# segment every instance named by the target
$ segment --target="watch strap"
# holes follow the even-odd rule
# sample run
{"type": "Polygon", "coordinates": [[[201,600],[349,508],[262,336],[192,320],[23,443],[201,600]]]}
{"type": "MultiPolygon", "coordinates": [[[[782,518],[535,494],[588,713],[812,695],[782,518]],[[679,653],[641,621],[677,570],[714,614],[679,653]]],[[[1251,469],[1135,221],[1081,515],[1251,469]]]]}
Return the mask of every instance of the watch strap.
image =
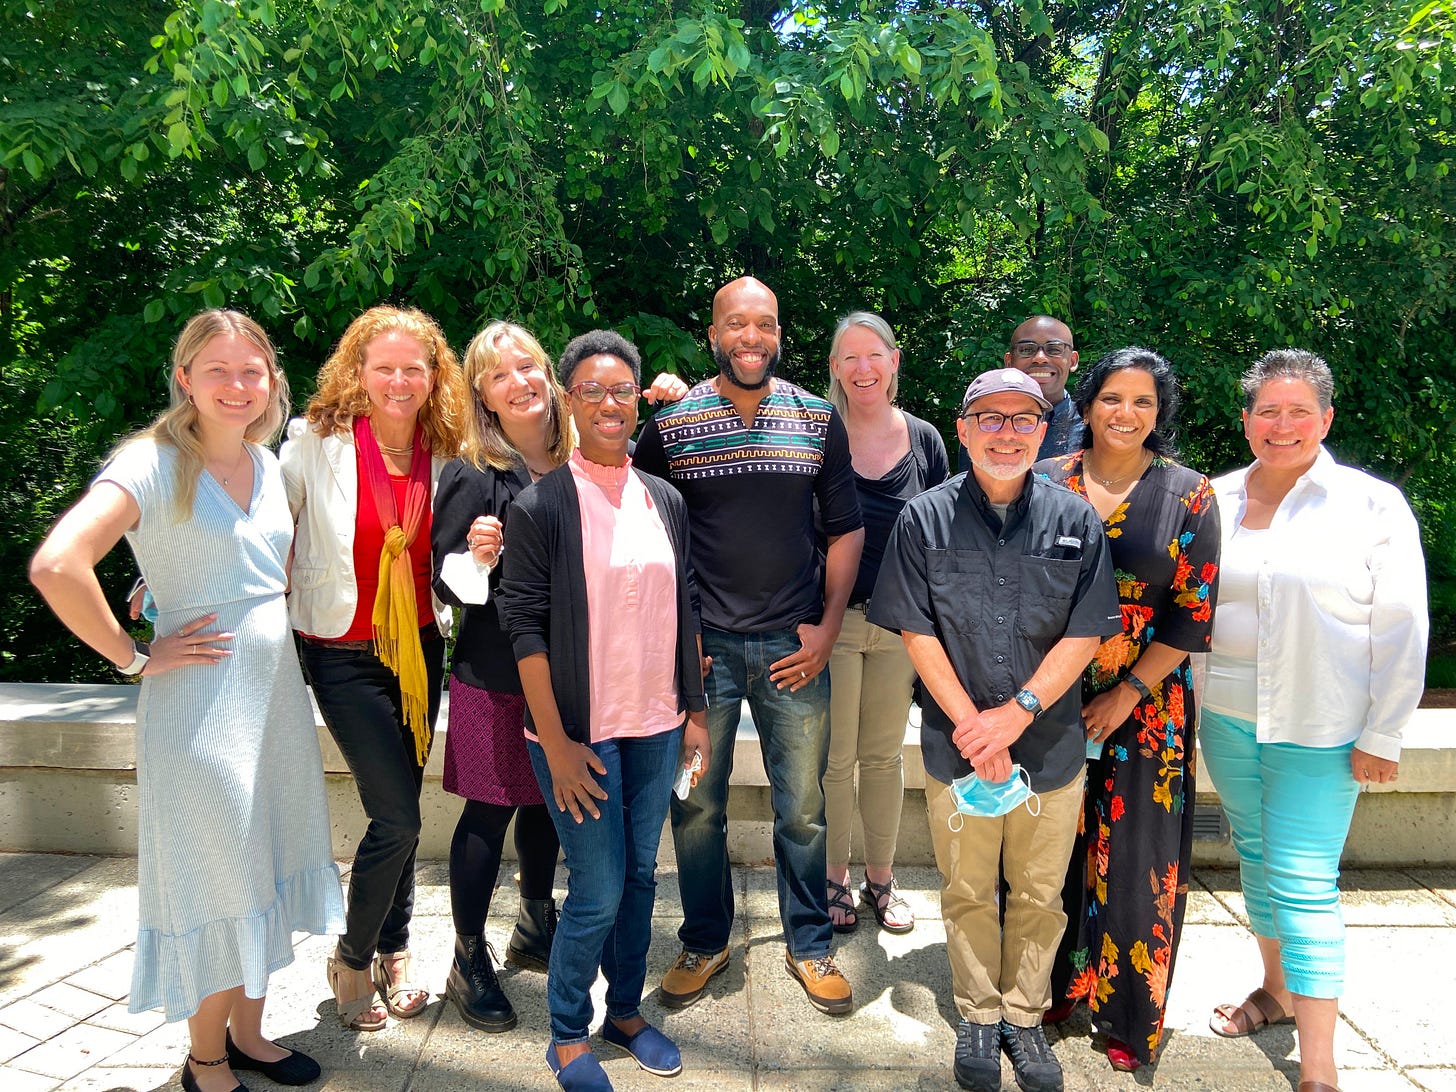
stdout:
{"type": "Polygon", "coordinates": [[[122,675],[129,676],[139,675],[145,667],[150,658],[150,648],[148,644],[133,638],[134,657],[127,665],[116,668],[122,675]]]}

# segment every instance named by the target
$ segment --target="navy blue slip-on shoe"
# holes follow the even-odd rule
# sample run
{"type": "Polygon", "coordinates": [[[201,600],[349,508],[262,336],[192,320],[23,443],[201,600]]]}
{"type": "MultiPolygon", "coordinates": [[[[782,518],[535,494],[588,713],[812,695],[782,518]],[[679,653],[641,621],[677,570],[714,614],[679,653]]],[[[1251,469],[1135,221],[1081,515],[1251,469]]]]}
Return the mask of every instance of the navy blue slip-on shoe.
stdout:
{"type": "Polygon", "coordinates": [[[613,1085],[594,1053],[589,1052],[579,1056],[563,1067],[557,1055],[556,1045],[553,1041],[547,1048],[545,1054],[546,1062],[562,1088],[569,1092],[613,1092],[613,1085]]]}
{"type": "Polygon", "coordinates": [[[235,1071],[256,1071],[277,1085],[298,1086],[313,1082],[321,1076],[321,1067],[313,1058],[297,1050],[274,1062],[266,1062],[252,1058],[234,1044],[229,1030],[226,1035],[226,1051],[229,1067],[235,1071]]]}
{"type": "Polygon", "coordinates": [[[655,1027],[648,1025],[636,1033],[631,1035],[621,1030],[609,1017],[602,1026],[601,1037],[607,1043],[630,1054],[642,1069],[654,1075],[669,1077],[678,1075],[683,1069],[680,1051],[676,1044],[655,1027]]]}

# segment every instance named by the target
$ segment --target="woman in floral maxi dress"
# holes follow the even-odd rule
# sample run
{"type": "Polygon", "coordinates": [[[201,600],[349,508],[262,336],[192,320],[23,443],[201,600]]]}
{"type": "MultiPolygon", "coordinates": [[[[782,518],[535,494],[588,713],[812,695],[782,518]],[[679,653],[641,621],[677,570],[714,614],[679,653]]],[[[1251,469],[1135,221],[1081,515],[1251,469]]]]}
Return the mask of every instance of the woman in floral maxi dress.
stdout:
{"type": "Polygon", "coordinates": [[[1086,426],[1086,449],[1038,464],[1036,469],[1086,497],[1103,517],[1114,559],[1125,632],[1103,643],[1083,679],[1090,756],[1083,826],[1063,896],[1070,923],[1053,976],[1052,1020],[1065,1017],[1078,1000],[1089,1004],[1095,1028],[1107,1035],[1107,1057],[1115,1069],[1133,1070],[1157,1057],[1186,900],[1192,837],[1192,806],[1195,789],[1192,673],[1188,654],[1207,650],[1216,591],[1219,527],[1208,478],[1171,460],[1171,428],[1177,404],[1177,386],[1167,362],[1151,351],[1129,348],[1104,356],[1083,378],[1076,398],[1086,426]]]}

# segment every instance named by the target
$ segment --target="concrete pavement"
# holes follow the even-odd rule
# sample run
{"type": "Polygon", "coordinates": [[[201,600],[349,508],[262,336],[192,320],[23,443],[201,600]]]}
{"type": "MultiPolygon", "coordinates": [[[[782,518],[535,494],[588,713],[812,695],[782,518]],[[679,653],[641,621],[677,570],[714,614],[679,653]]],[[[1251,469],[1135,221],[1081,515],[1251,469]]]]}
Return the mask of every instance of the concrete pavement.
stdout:
{"type": "MultiPolygon", "coordinates": [[[[857,1008],[843,1019],[819,1015],[785,973],[772,869],[761,866],[735,870],[738,912],[730,966],[696,1007],[670,1014],[649,993],[643,1013],[682,1045],[686,1071],[670,1083],[644,1074],[629,1060],[603,1048],[606,1070],[620,1090],[870,1090],[955,1088],[950,1068],[954,1020],[934,870],[906,867],[899,876],[919,920],[913,933],[897,937],[874,930],[872,919],[836,944],[836,953],[855,990],[857,1008]]],[[[129,858],[0,853],[0,1092],[175,1089],[186,1048],[185,1024],[165,1025],[157,1013],[130,1015],[125,1010],[135,928],[135,861],[129,858]]],[[[1347,872],[1343,882],[1349,936],[1348,981],[1336,1043],[1344,1092],[1456,1091],[1456,1042],[1443,1007],[1456,987],[1456,869],[1397,869],[1347,872]]],[[[466,1027],[450,1004],[436,998],[423,1016],[375,1034],[352,1034],[339,1027],[322,970],[332,939],[298,935],[295,962],[272,979],[265,1029],[275,1038],[317,1056],[326,1074],[313,1088],[335,1092],[556,1088],[542,1060],[547,1041],[544,975],[508,969],[501,978],[522,1019],[514,1032],[491,1036],[466,1027]]],[[[1213,1004],[1242,997],[1257,981],[1259,959],[1243,913],[1235,872],[1197,870],[1171,994],[1169,1036],[1160,1065],[1131,1075],[1112,1072],[1080,1014],[1051,1037],[1070,1092],[1113,1089],[1290,1090],[1295,1084],[1297,1053],[1292,1027],[1281,1025],[1244,1040],[1218,1040],[1206,1027],[1213,1004]]],[[[413,946],[428,986],[442,991],[453,937],[443,862],[422,864],[413,946]]],[[[674,872],[663,867],[648,987],[675,955],[679,912],[674,872]]],[[[487,935],[502,950],[517,907],[508,878],[497,895],[487,935]]],[[[251,1073],[246,1082],[255,1091],[274,1087],[251,1073]]],[[[1002,1087],[1016,1088],[1008,1064],[1002,1087]]]]}

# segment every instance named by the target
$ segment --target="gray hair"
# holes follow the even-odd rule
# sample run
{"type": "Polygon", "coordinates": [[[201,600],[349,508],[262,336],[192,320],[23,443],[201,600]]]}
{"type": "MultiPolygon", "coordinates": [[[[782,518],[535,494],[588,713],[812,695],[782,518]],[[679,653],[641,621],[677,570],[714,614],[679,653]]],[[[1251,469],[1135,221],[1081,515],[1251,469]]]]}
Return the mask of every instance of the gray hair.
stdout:
{"type": "MultiPolygon", "coordinates": [[[[866,328],[876,335],[892,352],[897,351],[899,347],[891,327],[883,318],[876,314],[864,311],[852,311],[839,320],[832,338],[829,353],[830,360],[837,358],[843,336],[855,325],[866,328]]],[[[847,412],[847,401],[841,384],[831,370],[826,396],[841,415],[847,412]]],[[[887,389],[888,401],[894,401],[898,388],[899,372],[897,368],[891,375],[887,389]]]]}
{"type": "Polygon", "coordinates": [[[1292,378],[1307,382],[1316,395],[1321,411],[1328,411],[1332,407],[1334,382],[1330,367],[1324,359],[1309,350],[1292,348],[1270,350],[1262,355],[1241,376],[1240,385],[1244,398],[1246,411],[1251,411],[1262,388],[1269,381],[1280,378],[1292,378]]]}

